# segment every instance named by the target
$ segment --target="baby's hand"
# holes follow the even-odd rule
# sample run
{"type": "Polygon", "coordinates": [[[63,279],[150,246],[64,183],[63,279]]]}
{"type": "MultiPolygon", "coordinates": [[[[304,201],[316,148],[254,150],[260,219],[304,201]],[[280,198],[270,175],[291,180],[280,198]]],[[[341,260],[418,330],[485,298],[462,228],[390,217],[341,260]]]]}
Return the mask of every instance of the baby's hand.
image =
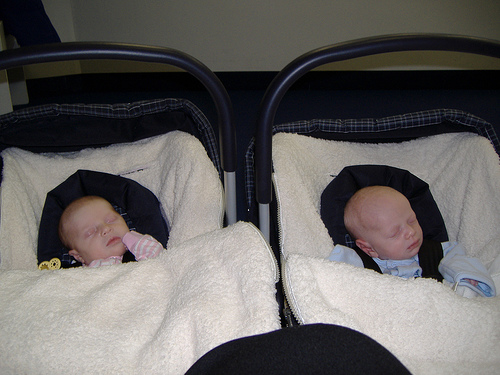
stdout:
{"type": "Polygon", "coordinates": [[[126,248],[127,250],[131,251],[132,249],[141,238],[143,236],[142,234],[132,230],[130,230],[125,233],[122,237],[122,242],[126,248]]]}

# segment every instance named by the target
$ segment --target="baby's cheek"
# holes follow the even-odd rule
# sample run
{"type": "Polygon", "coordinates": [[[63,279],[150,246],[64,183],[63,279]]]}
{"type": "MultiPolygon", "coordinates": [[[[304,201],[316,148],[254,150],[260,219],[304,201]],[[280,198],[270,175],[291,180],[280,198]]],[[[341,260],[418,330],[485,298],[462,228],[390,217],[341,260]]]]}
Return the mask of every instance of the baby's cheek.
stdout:
{"type": "Polygon", "coordinates": [[[129,231],[128,227],[124,228],[122,227],[118,227],[120,228],[117,228],[116,232],[123,240],[124,235],[129,232],[129,231]]]}

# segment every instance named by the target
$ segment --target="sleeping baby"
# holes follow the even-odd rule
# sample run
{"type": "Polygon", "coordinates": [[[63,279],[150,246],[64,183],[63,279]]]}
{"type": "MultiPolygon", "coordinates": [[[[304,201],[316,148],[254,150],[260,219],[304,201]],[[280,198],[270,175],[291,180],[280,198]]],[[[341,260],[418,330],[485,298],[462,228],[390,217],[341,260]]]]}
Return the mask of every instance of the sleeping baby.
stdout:
{"type": "Polygon", "coordinates": [[[62,215],[59,224],[59,236],[63,245],[70,249],[69,253],[85,267],[97,267],[106,265],[121,264],[124,253],[128,250],[135,256],[137,261],[158,256],[164,247],[150,235],[143,235],[130,230],[123,218],[106,199],[96,196],[85,196],[77,199],[67,206],[62,215]]]}
{"type": "MultiPolygon", "coordinates": [[[[477,294],[488,297],[492,297],[496,295],[495,285],[483,264],[477,259],[466,256],[465,252],[462,246],[456,242],[447,242],[441,243],[423,238],[423,233],[416,216],[407,198],[397,190],[386,186],[369,186],[359,190],[350,198],[345,207],[344,214],[344,220],[345,226],[358,247],[373,259],[384,274],[390,274],[404,278],[421,277],[423,268],[437,266],[437,271],[456,288],[468,288],[477,294]],[[428,254],[433,252],[437,255],[423,257],[419,258],[419,254],[428,254]],[[435,259],[438,255],[438,262],[427,261],[427,259],[435,259]]],[[[336,245],[329,258],[333,261],[340,261],[363,267],[363,263],[356,251],[341,245],[336,245]]]]}

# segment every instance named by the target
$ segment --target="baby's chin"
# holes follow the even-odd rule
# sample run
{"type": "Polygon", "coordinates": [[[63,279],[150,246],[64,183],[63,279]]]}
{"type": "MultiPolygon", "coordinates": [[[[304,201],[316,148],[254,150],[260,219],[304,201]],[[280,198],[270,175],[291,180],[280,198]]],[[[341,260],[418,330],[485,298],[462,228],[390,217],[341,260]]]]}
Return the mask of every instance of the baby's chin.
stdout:
{"type": "Polygon", "coordinates": [[[118,247],[111,250],[113,251],[108,252],[106,255],[106,257],[119,256],[123,256],[127,251],[127,249],[124,244],[122,247],[118,247]]]}
{"type": "Polygon", "coordinates": [[[120,254],[118,255],[116,256],[122,256],[127,252],[127,248],[124,246],[123,245],[123,249],[118,252],[120,254]]]}

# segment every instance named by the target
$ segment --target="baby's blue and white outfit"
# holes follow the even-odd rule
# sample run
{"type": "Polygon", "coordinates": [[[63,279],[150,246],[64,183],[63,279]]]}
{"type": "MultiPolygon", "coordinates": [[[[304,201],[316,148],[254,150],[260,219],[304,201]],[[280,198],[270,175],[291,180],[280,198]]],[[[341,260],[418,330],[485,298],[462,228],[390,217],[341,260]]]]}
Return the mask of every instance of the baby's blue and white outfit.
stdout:
{"type": "MultiPolygon", "coordinates": [[[[493,297],[497,294],[494,282],[485,267],[478,259],[467,256],[462,245],[456,242],[442,242],[443,253],[443,258],[440,263],[438,268],[446,283],[453,286],[457,293],[466,297],[470,297],[478,295],[489,297],[493,297]],[[474,286],[465,279],[478,280],[478,285],[474,286]]],[[[413,258],[402,260],[382,260],[378,258],[373,258],[383,273],[405,278],[422,277],[422,272],[417,254],[413,258]]],[[[347,263],[359,267],[364,268],[363,262],[357,253],[351,248],[341,245],[336,245],[329,256],[328,260],[347,263]]]]}

